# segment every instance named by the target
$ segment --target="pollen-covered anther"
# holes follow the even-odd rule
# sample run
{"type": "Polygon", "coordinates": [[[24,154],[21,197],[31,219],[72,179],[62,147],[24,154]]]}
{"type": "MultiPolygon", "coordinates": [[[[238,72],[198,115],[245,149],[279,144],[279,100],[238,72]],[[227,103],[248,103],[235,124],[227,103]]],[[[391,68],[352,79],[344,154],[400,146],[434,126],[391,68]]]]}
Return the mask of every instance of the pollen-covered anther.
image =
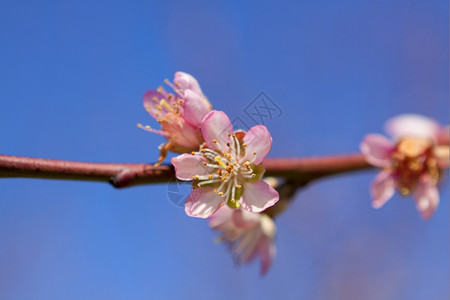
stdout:
{"type": "Polygon", "coordinates": [[[207,162],[203,162],[203,165],[206,166],[207,166],[207,162]]]}
{"type": "Polygon", "coordinates": [[[193,179],[198,180],[200,179],[200,176],[199,175],[195,175],[194,177],[193,175],[193,179]]]}
{"type": "Polygon", "coordinates": [[[216,162],[225,169],[227,168],[226,166],[219,156],[216,156],[215,159],[216,162]]]}
{"type": "Polygon", "coordinates": [[[245,148],[246,146],[247,148],[247,144],[245,143],[241,145],[245,148]]]}
{"type": "Polygon", "coordinates": [[[255,157],[257,153],[255,152],[257,151],[253,152],[253,155],[255,155],[255,157]]]}
{"type": "Polygon", "coordinates": [[[216,193],[217,193],[217,189],[214,189],[213,192],[216,193]]]}
{"type": "Polygon", "coordinates": [[[191,155],[195,155],[195,152],[193,151],[192,150],[191,155]]]}
{"type": "Polygon", "coordinates": [[[211,174],[207,176],[209,177],[207,178],[212,179],[213,175],[212,176],[211,174]]]}
{"type": "Polygon", "coordinates": [[[223,192],[219,192],[218,194],[219,196],[223,196],[223,192]]]}
{"type": "Polygon", "coordinates": [[[236,184],[236,187],[237,189],[241,189],[242,187],[242,186],[238,184],[237,186],[236,184]]]}
{"type": "Polygon", "coordinates": [[[250,177],[255,178],[256,176],[256,174],[254,173],[250,175],[252,176],[250,177]]]}
{"type": "Polygon", "coordinates": [[[217,144],[218,142],[218,140],[217,139],[213,139],[213,143],[217,144]]]}

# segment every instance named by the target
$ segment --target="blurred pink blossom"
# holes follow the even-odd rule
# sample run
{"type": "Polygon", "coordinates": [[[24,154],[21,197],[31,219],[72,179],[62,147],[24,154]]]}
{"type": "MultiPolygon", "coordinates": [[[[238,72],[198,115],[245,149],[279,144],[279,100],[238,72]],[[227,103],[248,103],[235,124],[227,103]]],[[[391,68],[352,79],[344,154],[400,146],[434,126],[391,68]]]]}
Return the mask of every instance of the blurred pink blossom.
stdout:
{"type": "Polygon", "coordinates": [[[439,202],[439,196],[437,185],[444,169],[449,168],[449,126],[445,127],[433,120],[419,115],[408,114],[396,117],[388,121],[386,125],[386,131],[393,137],[394,141],[377,134],[370,134],[365,137],[360,146],[362,152],[369,163],[383,169],[372,183],[371,192],[373,199],[372,204],[374,208],[380,208],[392,197],[396,189],[403,195],[413,194],[417,208],[423,218],[428,219],[434,214],[439,202]]]}
{"type": "Polygon", "coordinates": [[[276,252],[276,247],[274,241],[276,231],[276,227],[272,219],[264,213],[252,213],[239,208],[234,210],[224,205],[208,218],[209,224],[211,228],[221,233],[221,237],[218,237],[218,241],[227,243],[235,259],[238,264],[249,263],[257,257],[259,257],[261,274],[264,275],[270,267],[276,252]]]}

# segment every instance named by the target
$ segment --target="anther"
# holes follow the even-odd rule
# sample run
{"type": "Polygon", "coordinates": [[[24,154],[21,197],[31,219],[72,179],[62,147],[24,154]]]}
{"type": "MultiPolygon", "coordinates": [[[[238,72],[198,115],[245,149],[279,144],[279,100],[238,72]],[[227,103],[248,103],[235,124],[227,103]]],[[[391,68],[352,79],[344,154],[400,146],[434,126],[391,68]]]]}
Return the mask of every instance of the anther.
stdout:
{"type": "Polygon", "coordinates": [[[215,160],[216,162],[224,168],[226,169],[226,166],[218,155],[217,157],[216,155],[215,160]]]}
{"type": "Polygon", "coordinates": [[[244,147],[247,147],[247,144],[245,143],[241,145],[244,147]]]}
{"type": "Polygon", "coordinates": [[[223,196],[223,192],[219,192],[218,194],[219,196],[223,196]]]}
{"type": "Polygon", "coordinates": [[[242,187],[242,186],[238,184],[237,186],[236,184],[236,187],[237,189],[241,189],[242,187]]]}
{"type": "Polygon", "coordinates": [[[213,143],[217,144],[218,143],[217,139],[213,139],[213,143]]]}

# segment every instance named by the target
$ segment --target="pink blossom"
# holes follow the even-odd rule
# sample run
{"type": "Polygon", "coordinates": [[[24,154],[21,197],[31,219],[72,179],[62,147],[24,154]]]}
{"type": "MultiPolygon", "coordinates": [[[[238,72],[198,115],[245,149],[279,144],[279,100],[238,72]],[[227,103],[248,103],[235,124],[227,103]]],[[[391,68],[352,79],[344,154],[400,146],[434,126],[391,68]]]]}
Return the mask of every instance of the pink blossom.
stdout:
{"type": "Polygon", "coordinates": [[[361,143],[361,150],[369,163],[383,169],[376,177],[372,184],[371,191],[373,199],[372,204],[374,208],[380,208],[390,199],[397,189],[403,195],[412,194],[415,199],[417,209],[424,219],[429,219],[435,211],[439,202],[439,196],[437,188],[437,184],[444,170],[449,167],[449,128],[443,126],[431,119],[418,115],[409,114],[396,117],[388,121],[386,125],[386,131],[393,137],[394,141],[377,134],[368,134],[361,143]]]}
{"type": "Polygon", "coordinates": [[[276,203],[279,197],[277,192],[261,179],[264,170],[261,162],[271,149],[272,139],[266,127],[262,125],[257,125],[253,127],[246,133],[242,131],[233,132],[232,124],[224,112],[218,111],[211,111],[204,118],[201,124],[202,133],[205,143],[201,146],[200,151],[180,155],[170,160],[175,168],[177,178],[181,180],[193,180],[193,191],[187,199],[185,205],[186,212],[189,216],[207,218],[221,206],[226,204],[234,209],[242,206],[245,210],[252,212],[260,212],[276,203]]]}
{"type": "Polygon", "coordinates": [[[139,127],[148,131],[159,134],[168,139],[168,142],[161,148],[161,155],[158,163],[161,163],[168,151],[179,153],[187,152],[198,149],[203,140],[200,128],[201,121],[206,114],[212,110],[211,105],[203,93],[196,79],[192,76],[186,73],[176,71],[173,84],[167,80],[164,82],[173,89],[173,93],[166,91],[162,86],[155,90],[150,90],[145,93],[143,99],[143,103],[147,112],[161,124],[161,130],[156,130],[148,126],[137,125],[139,127]]]}
{"type": "Polygon", "coordinates": [[[257,257],[259,257],[261,274],[264,275],[270,267],[276,251],[274,240],[276,231],[275,225],[272,219],[267,215],[263,213],[252,213],[239,208],[234,210],[225,205],[219,209],[211,216],[208,219],[210,227],[222,234],[217,240],[227,243],[235,259],[238,264],[249,263],[257,257]]]}

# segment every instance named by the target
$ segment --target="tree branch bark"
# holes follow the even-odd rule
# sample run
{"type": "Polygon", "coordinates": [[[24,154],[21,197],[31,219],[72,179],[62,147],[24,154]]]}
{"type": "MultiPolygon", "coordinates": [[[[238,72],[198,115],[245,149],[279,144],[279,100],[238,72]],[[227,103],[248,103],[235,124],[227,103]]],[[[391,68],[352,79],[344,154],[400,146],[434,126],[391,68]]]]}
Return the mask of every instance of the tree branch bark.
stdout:
{"type": "MultiPolygon", "coordinates": [[[[155,166],[144,163],[101,163],[79,162],[2,155],[1,155],[0,156],[0,178],[38,178],[93,181],[108,182],[116,188],[120,188],[137,185],[172,182],[176,181],[174,168],[170,165],[155,166]]],[[[288,180],[296,182],[301,186],[313,180],[330,175],[366,169],[371,167],[360,153],[344,155],[304,158],[289,158],[267,159],[263,161],[266,171],[265,176],[283,177],[288,180]]]]}

